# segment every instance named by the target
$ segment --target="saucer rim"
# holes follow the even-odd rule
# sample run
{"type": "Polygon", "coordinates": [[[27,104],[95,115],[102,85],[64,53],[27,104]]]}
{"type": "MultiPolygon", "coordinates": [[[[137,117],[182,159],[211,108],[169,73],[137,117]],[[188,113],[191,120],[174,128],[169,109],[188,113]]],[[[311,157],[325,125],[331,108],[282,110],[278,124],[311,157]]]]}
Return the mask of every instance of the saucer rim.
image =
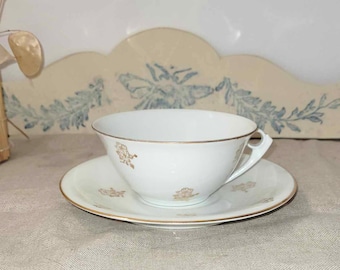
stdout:
{"type": "Polygon", "coordinates": [[[287,198],[276,204],[270,207],[265,208],[262,210],[256,211],[248,214],[242,215],[238,215],[230,217],[214,219],[200,220],[185,220],[181,221],[161,220],[152,220],[135,218],[110,214],[95,210],[85,207],[73,201],[61,190],[62,194],[68,202],[80,209],[88,213],[114,220],[121,221],[131,222],[131,223],[163,225],[186,225],[203,224],[218,223],[242,220],[260,216],[278,209],[288,203],[293,199],[296,194],[298,187],[294,178],[294,187],[292,191],[287,198]]]}
{"type": "Polygon", "coordinates": [[[129,222],[137,224],[153,225],[157,225],[161,227],[166,225],[181,226],[198,225],[196,226],[207,224],[216,224],[253,218],[273,211],[285,205],[291,201],[297,193],[298,189],[297,181],[287,170],[273,162],[265,159],[262,159],[281,168],[290,176],[293,181],[293,187],[290,193],[286,195],[284,199],[277,203],[268,207],[250,213],[226,217],[210,219],[186,220],[166,220],[146,219],[113,214],[103,212],[92,208],[92,209],[82,205],[70,198],[65,192],[62,186],[66,176],[70,171],[85,163],[90,161],[107,157],[107,155],[103,155],[80,163],[74,166],[64,173],[59,182],[59,190],[66,200],[74,206],[88,213],[114,220],[121,221],[129,222]]]}

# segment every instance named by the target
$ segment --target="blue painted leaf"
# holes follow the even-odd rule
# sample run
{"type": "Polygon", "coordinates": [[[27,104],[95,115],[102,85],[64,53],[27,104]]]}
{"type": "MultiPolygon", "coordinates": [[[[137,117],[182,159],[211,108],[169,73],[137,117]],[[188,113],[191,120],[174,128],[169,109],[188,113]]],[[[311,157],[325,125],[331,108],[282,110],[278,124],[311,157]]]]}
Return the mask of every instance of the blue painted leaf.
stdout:
{"type": "Polygon", "coordinates": [[[26,123],[24,127],[25,129],[29,129],[35,127],[37,123],[38,122],[30,122],[26,123]]]}
{"type": "Polygon", "coordinates": [[[236,110],[238,115],[244,116],[244,108],[243,104],[239,102],[239,103],[236,104],[236,110]]]}
{"type": "Polygon", "coordinates": [[[328,108],[332,109],[336,109],[340,107],[340,99],[336,99],[332,101],[328,106],[328,108]]]}
{"type": "Polygon", "coordinates": [[[7,101],[8,101],[8,97],[6,92],[3,88],[2,86],[1,88],[3,92],[2,91],[3,97],[3,99],[7,101]]]}
{"type": "Polygon", "coordinates": [[[44,105],[41,105],[40,107],[40,111],[43,113],[41,114],[48,115],[49,111],[44,105]]]}
{"type": "Polygon", "coordinates": [[[223,81],[219,83],[217,87],[215,87],[215,91],[217,92],[223,89],[226,83],[225,78],[223,81]]]}
{"type": "Polygon", "coordinates": [[[300,118],[305,114],[305,110],[301,110],[303,111],[299,111],[297,114],[297,117],[300,118]]]}
{"type": "Polygon", "coordinates": [[[249,119],[253,121],[254,121],[254,118],[251,112],[246,110],[244,112],[244,116],[249,119]]]}
{"type": "Polygon", "coordinates": [[[43,130],[44,132],[48,131],[51,127],[52,126],[43,126],[43,130]]]}
{"type": "Polygon", "coordinates": [[[284,126],[279,123],[275,122],[276,121],[271,121],[271,125],[274,130],[278,133],[280,134],[282,130],[282,129],[284,126]]]}
{"type": "Polygon", "coordinates": [[[277,118],[282,118],[282,117],[286,112],[286,110],[284,106],[280,111],[276,112],[275,114],[277,118]]]}
{"type": "Polygon", "coordinates": [[[191,96],[196,99],[203,98],[213,93],[214,92],[213,88],[212,88],[209,86],[191,85],[187,85],[189,86],[183,86],[182,90],[183,89],[185,91],[189,91],[190,95],[191,96]]]}
{"type": "Polygon", "coordinates": [[[64,105],[61,101],[57,100],[54,100],[54,103],[49,106],[49,109],[50,113],[53,113],[57,115],[67,111],[64,105]]]}
{"type": "Polygon", "coordinates": [[[291,112],[291,113],[289,117],[287,118],[289,119],[293,117],[293,116],[298,114],[299,111],[297,107],[291,112]]]}
{"type": "Polygon", "coordinates": [[[260,109],[260,111],[264,111],[271,106],[271,102],[269,101],[265,101],[267,102],[264,102],[260,109]]]}
{"type": "Polygon", "coordinates": [[[316,123],[318,122],[321,123],[323,122],[319,117],[311,115],[312,116],[308,116],[303,119],[306,119],[316,123]]]}
{"type": "Polygon", "coordinates": [[[12,95],[11,98],[11,105],[17,107],[21,107],[21,104],[17,97],[14,95],[12,95]]]}
{"type": "Polygon", "coordinates": [[[315,99],[314,99],[310,101],[305,108],[304,111],[308,112],[309,111],[315,109],[314,105],[315,103],[315,99]]]}
{"type": "Polygon", "coordinates": [[[257,123],[258,127],[259,128],[263,130],[264,130],[265,126],[266,123],[264,122],[259,122],[261,123],[257,123]]]}
{"type": "Polygon", "coordinates": [[[177,81],[178,84],[182,84],[189,80],[190,79],[194,76],[198,74],[197,72],[193,72],[186,74],[183,78],[183,79],[179,81],[177,81]]]}
{"type": "Polygon", "coordinates": [[[70,128],[70,121],[69,117],[64,117],[60,119],[59,126],[62,129],[60,130],[65,130],[70,128]]]}
{"type": "Polygon", "coordinates": [[[228,104],[230,100],[231,100],[233,96],[233,92],[232,92],[231,88],[229,88],[226,93],[225,96],[225,103],[228,104]]]}
{"type": "Polygon", "coordinates": [[[153,65],[158,68],[161,73],[158,77],[159,80],[166,79],[164,80],[169,80],[171,76],[169,72],[168,72],[166,68],[165,69],[162,65],[156,64],[153,65]]]}
{"type": "Polygon", "coordinates": [[[327,95],[325,94],[324,93],[320,99],[319,104],[320,107],[323,105],[327,98],[327,95]]]}
{"type": "MultiPolygon", "coordinates": [[[[15,106],[13,106],[11,100],[6,93],[6,91],[3,92],[4,103],[6,104],[5,109],[6,107],[6,114],[8,118],[12,118],[16,116],[17,115],[17,111],[15,110],[15,106]]],[[[11,99],[12,97],[13,97],[12,95],[11,99]]]]}
{"type": "Polygon", "coordinates": [[[131,74],[123,74],[119,76],[119,80],[123,85],[131,94],[133,98],[140,99],[147,95],[154,89],[155,85],[150,81],[131,74]]]}
{"type": "Polygon", "coordinates": [[[78,130],[80,126],[85,126],[84,123],[84,114],[80,111],[81,112],[77,112],[71,116],[71,122],[72,126],[75,126],[78,130]]]}
{"type": "Polygon", "coordinates": [[[243,101],[250,105],[257,106],[260,102],[261,104],[261,99],[257,97],[246,96],[242,98],[243,101]]]}
{"type": "Polygon", "coordinates": [[[156,81],[158,81],[158,78],[155,70],[151,65],[147,64],[146,65],[146,66],[148,69],[151,75],[153,80],[156,81]]]}
{"type": "Polygon", "coordinates": [[[265,102],[262,106],[261,105],[260,111],[265,113],[268,114],[269,114],[275,111],[276,107],[277,106],[272,106],[271,104],[273,103],[270,101],[265,102]]]}
{"type": "Polygon", "coordinates": [[[41,125],[44,132],[48,131],[54,124],[54,121],[50,120],[51,121],[43,122],[41,125]]]}
{"type": "Polygon", "coordinates": [[[29,117],[33,117],[33,119],[36,114],[35,110],[29,105],[28,105],[25,111],[26,116],[29,117]]]}
{"type": "Polygon", "coordinates": [[[288,122],[286,123],[288,128],[289,128],[293,131],[297,132],[301,132],[301,129],[297,126],[288,122]]]}
{"type": "Polygon", "coordinates": [[[195,71],[191,72],[188,72],[192,70],[191,68],[187,68],[189,69],[179,70],[174,72],[172,76],[172,80],[178,84],[182,84],[189,80],[190,79],[198,74],[199,73],[195,71]],[[182,75],[183,72],[184,76],[181,77],[177,75],[182,75]]]}
{"type": "Polygon", "coordinates": [[[267,121],[265,118],[260,115],[256,115],[256,118],[254,120],[256,123],[258,127],[258,128],[263,129],[264,129],[267,121]]]}
{"type": "Polygon", "coordinates": [[[235,95],[238,96],[247,96],[251,94],[251,91],[246,90],[242,89],[238,89],[240,90],[235,91],[235,95]]]}
{"type": "Polygon", "coordinates": [[[312,115],[312,116],[321,118],[322,117],[324,116],[324,113],[317,112],[313,112],[312,115]]]}
{"type": "Polygon", "coordinates": [[[6,114],[9,119],[13,118],[18,114],[14,112],[14,111],[6,109],[6,114]]]}

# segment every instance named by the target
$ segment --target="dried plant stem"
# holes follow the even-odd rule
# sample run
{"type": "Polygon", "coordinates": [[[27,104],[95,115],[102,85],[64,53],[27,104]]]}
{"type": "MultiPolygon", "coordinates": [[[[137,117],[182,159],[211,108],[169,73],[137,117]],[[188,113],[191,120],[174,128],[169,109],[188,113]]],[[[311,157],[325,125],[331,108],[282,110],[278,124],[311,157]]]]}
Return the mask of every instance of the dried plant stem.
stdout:
{"type": "Polygon", "coordinates": [[[10,155],[10,150],[8,138],[8,131],[7,118],[6,116],[4,103],[3,96],[3,91],[1,85],[1,81],[0,84],[0,162],[4,161],[8,159],[10,155]]]}
{"type": "Polygon", "coordinates": [[[22,130],[9,119],[7,119],[8,123],[10,124],[16,129],[28,140],[31,138],[22,130]]]}

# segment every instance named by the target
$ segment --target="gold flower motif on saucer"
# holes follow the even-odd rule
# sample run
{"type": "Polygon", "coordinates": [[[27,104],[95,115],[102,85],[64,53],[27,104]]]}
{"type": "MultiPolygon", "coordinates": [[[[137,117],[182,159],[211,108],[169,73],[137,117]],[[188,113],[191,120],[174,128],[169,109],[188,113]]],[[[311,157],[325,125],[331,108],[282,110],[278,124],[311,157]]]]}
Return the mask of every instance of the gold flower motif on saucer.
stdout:
{"type": "Polygon", "coordinates": [[[249,189],[254,188],[256,186],[256,182],[248,181],[249,182],[239,184],[237,185],[233,185],[232,188],[232,192],[238,191],[242,191],[247,193],[249,189]]]}
{"type": "Polygon", "coordinates": [[[125,191],[117,191],[111,187],[112,188],[106,189],[104,189],[102,188],[98,190],[101,194],[106,196],[113,197],[124,197],[124,195],[125,191]]]}

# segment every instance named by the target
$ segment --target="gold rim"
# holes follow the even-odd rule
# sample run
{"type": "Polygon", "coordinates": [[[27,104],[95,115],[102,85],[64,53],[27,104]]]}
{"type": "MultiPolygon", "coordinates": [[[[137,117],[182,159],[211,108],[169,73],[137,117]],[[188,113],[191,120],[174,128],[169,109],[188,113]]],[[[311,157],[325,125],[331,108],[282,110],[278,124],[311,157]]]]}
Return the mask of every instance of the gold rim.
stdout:
{"type": "Polygon", "coordinates": [[[262,210],[242,215],[237,215],[225,218],[221,218],[202,220],[192,220],[174,221],[147,219],[129,217],[111,214],[91,209],[83,206],[74,201],[65,194],[62,187],[62,183],[64,178],[67,173],[66,172],[59,182],[59,188],[62,194],[68,202],[80,209],[93,214],[103,217],[117,220],[121,221],[125,221],[133,223],[147,224],[152,225],[188,225],[192,224],[193,225],[198,224],[228,221],[236,220],[240,220],[257,216],[267,213],[276,209],[286,204],[294,197],[297,192],[298,186],[296,181],[293,177],[294,186],[290,194],[284,199],[273,206],[262,209],[262,210]]]}
{"type": "MultiPolygon", "coordinates": [[[[226,141],[233,140],[250,136],[255,133],[258,129],[257,124],[253,121],[240,115],[221,112],[215,112],[217,113],[231,115],[232,117],[236,117],[244,119],[248,121],[254,125],[254,129],[250,132],[241,135],[228,138],[214,139],[210,140],[192,141],[169,141],[147,140],[143,140],[130,138],[126,137],[116,136],[102,131],[95,127],[96,122],[99,122],[101,118],[98,119],[94,121],[91,125],[92,129],[98,133],[102,135],[121,140],[138,142],[149,143],[153,143],[180,144],[197,144],[206,143],[221,142],[226,141]]],[[[187,109],[164,109],[167,110],[181,110],[183,111],[187,109]]],[[[206,110],[195,110],[198,111],[203,112],[206,110]]],[[[124,113],[130,113],[128,112],[121,112],[124,113]]],[[[160,110],[165,110],[163,109],[157,109],[160,110]]],[[[137,112],[135,111],[129,111],[132,112],[137,112]]],[[[121,113],[116,113],[119,114],[121,113]]]]}
{"type": "Polygon", "coordinates": [[[253,130],[245,135],[237,136],[229,138],[211,140],[197,141],[165,141],[147,140],[143,140],[128,138],[117,136],[116,136],[100,131],[93,126],[93,123],[92,125],[92,129],[96,131],[96,132],[105,136],[121,140],[137,142],[146,143],[152,143],[171,144],[194,144],[209,143],[220,142],[238,139],[250,136],[255,133],[258,129],[257,127],[253,130]]]}

